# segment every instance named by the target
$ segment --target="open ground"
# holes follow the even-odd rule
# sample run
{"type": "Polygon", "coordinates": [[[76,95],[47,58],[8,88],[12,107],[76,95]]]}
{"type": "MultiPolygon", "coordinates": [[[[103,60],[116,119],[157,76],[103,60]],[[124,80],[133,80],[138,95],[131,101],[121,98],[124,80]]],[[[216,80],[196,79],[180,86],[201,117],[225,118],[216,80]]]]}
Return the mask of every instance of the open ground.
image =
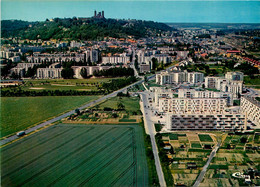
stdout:
{"type": "Polygon", "coordinates": [[[47,96],[45,97],[1,97],[1,137],[9,135],[18,131],[23,130],[38,123],[48,119],[62,113],[75,108],[91,101],[98,98],[98,96],[47,96]]]}
{"type": "Polygon", "coordinates": [[[9,145],[1,149],[2,156],[1,163],[2,169],[1,173],[3,186],[21,185],[30,186],[32,185],[37,186],[76,186],[80,185],[87,186],[102,186],[106,185],[121,186],[148,186],[148,173],[142,131],[141,127],[137,125],[126,125],[122,126],[118,125],[74,125],[61,124],[50,127],[32,135],[24,138],[9,145]]]}

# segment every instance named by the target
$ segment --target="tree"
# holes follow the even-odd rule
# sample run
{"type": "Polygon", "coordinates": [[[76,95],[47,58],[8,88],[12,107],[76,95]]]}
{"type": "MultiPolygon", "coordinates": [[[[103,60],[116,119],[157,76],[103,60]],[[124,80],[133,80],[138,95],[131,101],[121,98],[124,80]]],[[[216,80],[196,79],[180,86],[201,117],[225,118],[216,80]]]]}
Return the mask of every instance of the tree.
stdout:
{"type": "Polygon", "coordinates": [[[20,75],[15,73],[16,72],[12,72],[12,75],[11,73],[10,78],[15,79],[19,79],[20,77],[20,75]]]}
{"type": "Polygon", "coordinates": [[[117,118],[118,116],[118,114],[117,113],[113,113],[112,116],[113,118],[117,118]]]}
{"type": "Polygon", "coordinates": [[[75,109],[75,112],[78,116],[80,114],[80,110],[79,109],[75,109]]]}
{"type": "Polygon", "coordinates": [[[202,88],[204,89],[205,88],[205,84],[202,84],[202,88]]]}
{"type": "Polygon", "coordinates": [[[120,110],[124,110],[125,108],[125,107],[120,101],[117,105],[117,108],[120,110]]]}
{"type": "Polygon", "coordinates": [[[145,83],[146,82],[148,82],[148,79],[146,75],[144,78],[145,83]]]}
{"type": "Polygon", "coordinates": [[[91,63],[90,55],[87,60],[87,64],[90,66],[92,66],[92,61],[91,63]]]}
{"type": "Polygon", "coordinates": [[[72,79],[74,75],[74,73],[73,69],[69,68],[64,68],[61,72],[61,76],[65,79],[72,79]]]}
{"type": "Polygon", "coordinates": [[[152,60],[152,69],[155,70],[157,69],[158,65],[158,60],[157,59],[153,57],[152,60]]]}
{"type": "Polygon", "coordinates": [[[246,137],[242,137],[240,140],[241,143],[246,143],[247,142],[247,138],[246,137]]]}
{"type": "Polygon", "coordinates": [[[82,68],[80,72],[80,74],[83,78],[87,78],[88,77],[87,70],[86,68],[82,68]]]}

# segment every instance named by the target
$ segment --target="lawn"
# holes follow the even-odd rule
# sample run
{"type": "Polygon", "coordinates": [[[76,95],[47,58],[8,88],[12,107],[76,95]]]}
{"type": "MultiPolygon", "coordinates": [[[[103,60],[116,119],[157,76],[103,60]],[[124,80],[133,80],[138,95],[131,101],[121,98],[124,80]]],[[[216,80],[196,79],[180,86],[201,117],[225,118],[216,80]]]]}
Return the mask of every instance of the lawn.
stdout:
{"type": "Polygon", "coordinates": [[[16,132],[27,128],[35,124],[62,113],[69,110],[74,109],[88,102],[97,98],[97,96],[49,96],[45,97],[1,97],[1,137],[3,137],[16,132]]]}
{"type": "Polygon", "coordinates": [[[87,125],[69,125],[63,124],[50,127],[7,146],[1,149],[1,180],[2,186],[95,186],[148,186],[148,171],[141,126],[87,125]]]}
{"type": "Polygon", "coordinates": [[[198,135],[201,142],[213,142],[213,141],[210,135],[204,134],[200,134],[198,135]]]}
{"type": "Polygon", "coordinates": [[[98,107],[103,109],[104,107],[108,107],[113,109],[117,109],[118,108],[117,105],[118,103],[122,103],[125,107],[125,110],[129,112],[138,112],[140,108],[139,102],[139,98],[137,97],[114,97],[107,100],[100,104],[99,105],[98,107]]]}
{"type": "Polygon", "coordinates": [[[72,90],[83,91],[98,90],[98,87],[102,85],[102,83],[111,81],[113,79],[111,78],[95,78],[93,79],[68,79],[40,80],[26,80],[24,86],[23,84],[22,89],[27,90],[41,91],[42,90],[72,90]]]}

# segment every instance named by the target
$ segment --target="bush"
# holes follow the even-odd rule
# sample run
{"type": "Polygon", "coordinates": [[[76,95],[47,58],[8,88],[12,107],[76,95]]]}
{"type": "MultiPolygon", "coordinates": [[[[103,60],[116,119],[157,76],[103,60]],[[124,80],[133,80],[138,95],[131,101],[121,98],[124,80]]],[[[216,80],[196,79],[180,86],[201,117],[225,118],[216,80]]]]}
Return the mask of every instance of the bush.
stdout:
{"type": "Polygon", "coordinates": [[[118,114],[117,113],[113,113],[112,116],[113,118],[117,118],[118,116],[118,114]]]}

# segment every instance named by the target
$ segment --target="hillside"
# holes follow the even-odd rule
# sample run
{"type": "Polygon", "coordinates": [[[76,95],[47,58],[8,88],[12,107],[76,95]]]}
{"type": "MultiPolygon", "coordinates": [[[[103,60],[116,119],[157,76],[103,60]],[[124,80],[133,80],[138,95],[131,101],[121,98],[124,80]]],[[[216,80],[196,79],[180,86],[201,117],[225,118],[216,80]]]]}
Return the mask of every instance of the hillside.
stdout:
{"type": "Polygon", "coordinates": [[[170,31],[174,29],[163,23],[159,23],[151,21],[131,20],[102,19],[86,18],[56,18],[51,21],[47,20],[42,22],[30,22],[15,20],[2,20],[1,27],[2,37],[19,37],[22,39],[40,39],[44,40],[55,39],[87,40],[102,39],[108,36],[117,38],[124,37],[130,35],[137,38],[148,36],[152,36],[161,32],[162,31],[170,31]]]}

